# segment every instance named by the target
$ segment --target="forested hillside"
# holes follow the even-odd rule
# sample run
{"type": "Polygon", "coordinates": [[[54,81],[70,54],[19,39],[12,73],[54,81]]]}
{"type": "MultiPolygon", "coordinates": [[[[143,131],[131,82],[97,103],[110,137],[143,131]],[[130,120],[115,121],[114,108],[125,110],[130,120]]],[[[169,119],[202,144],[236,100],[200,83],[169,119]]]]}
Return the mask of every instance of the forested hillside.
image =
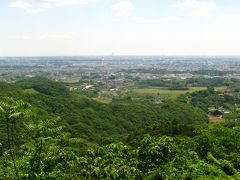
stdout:
{"type": "Polygon", "coordinates": [[[21,99],[29,103],[33,106],[34,111],[40,119],[46,119],[56,117],[61,119],[60,123],[65,126],[65,130],[71,133],[75,137],[82,137],[88,141],[92,141],[101,144],[109,143],[115,140],[120,140],[124,136],[131,134],[154,124],[160,124],[164,126],[171,124],[185,124],[194,125],[208,122],[208,116],[199,108],[194,108],[193,106],[179,102],[170,102],[160,106],[151,104],[134,102],[125,104],[104,104],[96,102],[84,96],[74,93],[69,92],[61,83],[51,81],[44,78],[37,77],[13,84],[2,83],[1,86],[0,93],[2,97],[10,96],[16,99],[21,99]]]}
{"type": "MultiPolygon", "coordinates": [[[[181,96],[175,100],[171,100],[158,104],[139,101],[105,104],[97,102],[80,93],[68,91],[64,84],[43,78],[38,77],[23,80],[13,84],[1,83],[0,94],[0,178],[5,179],[215,179],[236,179],[240,178],[240,131],[237,118],[231,118],[218,124],[209,122],[209,107],[214,105],[216,111],[222,104],[225,108],[230,107],[239,99],[234,95],[234,101],[226,94],[222,95],[210,88],[206,90],[181,96]]],[[[233,87],[235,93],[237,87],[233,87]]]]}

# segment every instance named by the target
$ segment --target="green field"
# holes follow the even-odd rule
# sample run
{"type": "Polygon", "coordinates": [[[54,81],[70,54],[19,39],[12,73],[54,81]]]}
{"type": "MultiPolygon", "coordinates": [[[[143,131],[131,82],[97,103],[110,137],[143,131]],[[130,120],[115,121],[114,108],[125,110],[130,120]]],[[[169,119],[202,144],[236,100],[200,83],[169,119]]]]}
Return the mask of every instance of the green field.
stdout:
{"type": "Polygon", "coordinates": [[[31,88],[32,89],[24,89],[23,92],[25,94],[29,94],[33,95],[34,94],[38,94],[39,92],[31,88]]]}
{"type": "MultiPolygon", "coordinates": [[[[136,99],[142,98],[150,95],[151,96],[158,96],[168,99],[172,99],[176,98],[180,95],[182,94],[186,94],[187,92],[191,92],[190,93],[207,89],[207,87],[189,87],[189,89],[187,90],[170,90],[166,88],[162,87],[156,88],[158,87],[150,87],[148,88],[135,89],[128,94],[136,99]]],[[[93,98],[93,100],[103,103],[108,104],[112,102],[112,98],[106,97],[96,97],[98,98],[93,98]]],[[[215,90],[221,92],[228,90],[226,86],[222,86],[220,87],[215,87],[215,90]]]]}
{"type": "MultiPolygon", "coordinates": [[[[161,96],[175,98],[182,94],[184,94],[188,92],[194,92],[198,91],[205,90],[208,88],[206,87],[189,87],[189,89],[187,90],[169,90],[166,88],[162,88],[149,87],[151,88],[147,88],[137,89],[133,91],[133,92],[140,96],[151,95],[159,95],[161,96]]],[[[227,89],[227,87],[215,87],[215,90],[218,91],[223,91],[227,89]]]]}
{"type": "Polygon", "coordinates": [[[100,102],[105,104],[109,104],[113,101],[112,100],[111,98],[103,97],[96,97],[98,98],[94,98],[92,99],[98,102],[100,102]]]}
{"type": "Polygon", "coordinates": [[[166,88],[149,88],[137,89],[133,91],[140,94],[156,94],[169,95],[180,94],[184,94],[188,92],[193,92],[202,90],[206,90],[208,88],[204,87],[190,87],[189,90],[169,90],[166,88]]]}
{"type": "Polygon", "coordinates": [[[221,87],[217,87],[213,88],[217,91],[218,91],[222,92],[227,90],[228,89],[227,86],[219,86],[221,87]]]}

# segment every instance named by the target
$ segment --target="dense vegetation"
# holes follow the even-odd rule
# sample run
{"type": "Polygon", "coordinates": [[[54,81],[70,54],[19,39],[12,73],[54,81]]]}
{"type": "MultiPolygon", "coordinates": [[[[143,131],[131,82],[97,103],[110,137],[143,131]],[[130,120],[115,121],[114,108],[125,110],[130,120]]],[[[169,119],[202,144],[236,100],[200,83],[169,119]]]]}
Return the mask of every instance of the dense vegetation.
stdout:
{"type": "Polygon", "coordinates": [[[191,78],[182,80],[176,79],[177,80],[162,79],[144,80],[139,80],[139,86],[143,86],[144,87],[148,86],[157,87],[166,87],[171,90],[186,90],[188,86],[189,87],[204,87],[223,86],[227,86],[231,84],[235,83],[234,80],[225,80],[225,79],[220,77],[208,78],[202,78],[193,77],[195,78],[191,78]]]}
{"type": "Polygon", "coordinates": [[[2,84],[0,91],[2,97],[9,96],[13,97],[16,99],[21,99],[31,104],[34,108],[34,112],[42,119],[57,118],[57,117],[61,118],[61,125],[65,125],[65,130],[71,133],[75,137],[81,137],[89,141],[93,141],[99,144],[105,144],[113,141],[114,139],[119,140],[124,136],[156,123],[159,124],[169,124],[173,123],[178,124],[186,123],[191,124],[199,124],[208,122],[208,118],[204,112],[199,108],[195,108],[188,104],[177,102],[170,102],[161,106],[144,103],[131,102],[129,103],[116,103],[108,105],[96,102],[78,94],[70,94],[61,83],[55,82],[42,78],[38,77],[19,82],[15,84],[2,84]]]}
{"type": "Polygon", "coordinates": [[[237,118],[218,124],[209,123],[208,114],[208,108],[212,106],[221,107],[231,107],[238,102],[237,86],[231,86],[233,94],[221,94],[212,88],[203,91],[182,95],[177,99],[160,104],[156,104],[131,101],[108,104],[98,103],[78,93],[70,92],[60,83],[37,77],[20,81],[14,84],[1,83],[0,124],[0,179],[215,179],[236,179],[240,178],[240,130],[237,118]]]}

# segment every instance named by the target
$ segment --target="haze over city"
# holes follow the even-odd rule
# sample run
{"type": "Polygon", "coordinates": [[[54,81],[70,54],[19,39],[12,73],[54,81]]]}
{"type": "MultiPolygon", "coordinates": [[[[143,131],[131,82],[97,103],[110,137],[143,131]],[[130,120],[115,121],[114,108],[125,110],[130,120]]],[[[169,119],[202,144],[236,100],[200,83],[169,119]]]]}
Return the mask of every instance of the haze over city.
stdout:
{"type": "Polygon", "coordinates": [[[135,0],[16,0],[0,1],[0,22],[1,26],[0,31],[0,56],[50,56],[107,55],[216,55],[240,55],[240,38],[239,34],[240,28],[240,1],[234,0],[135,0]]]}

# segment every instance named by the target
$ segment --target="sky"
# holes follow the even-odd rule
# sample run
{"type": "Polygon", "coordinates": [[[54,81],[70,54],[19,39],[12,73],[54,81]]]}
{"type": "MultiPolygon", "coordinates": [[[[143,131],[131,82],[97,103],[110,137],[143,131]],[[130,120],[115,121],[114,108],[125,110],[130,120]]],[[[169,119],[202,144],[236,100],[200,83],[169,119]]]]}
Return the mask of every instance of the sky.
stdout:
{"type": "Polygon", "coordinates": [[[221,55],[231,56],[240,55],[240,0],[0,0],[0,56],[73,56],[96,55],[201,55],[221,55]]]}

